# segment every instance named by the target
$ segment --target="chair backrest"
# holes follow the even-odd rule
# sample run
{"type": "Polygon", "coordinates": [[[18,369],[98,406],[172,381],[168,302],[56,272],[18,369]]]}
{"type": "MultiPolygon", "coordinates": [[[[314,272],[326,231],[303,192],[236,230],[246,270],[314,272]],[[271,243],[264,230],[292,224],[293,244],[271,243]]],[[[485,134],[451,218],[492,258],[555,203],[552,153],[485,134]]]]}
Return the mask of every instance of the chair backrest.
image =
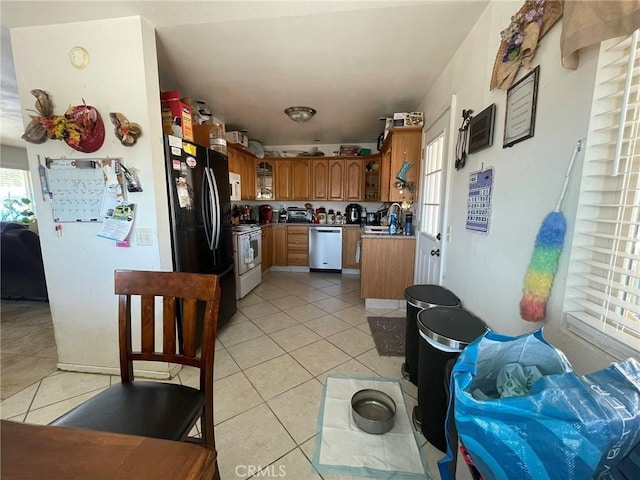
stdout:
{"type": "Polygon", "coordinates": [[[220,295],[219,279],[217,275],[176,272],[139,271],[117,270],[115,274],[115,292],[119,297],[119,340],[121,379],[124,384],[134,381],[133,361],[139,360],[167,362],[192,366],[200,369],[200,389],[204,392],[208,402],[213,399],[213,368],[220,295]],[[141,335],[139,348],[132,347],[132,297],[140,297],[140,319],[141,335]],[[156,346],[155,338],[156,298],[162,298],[162,346],[156,346]],[[177,324],[176,320],[179,310],[182,327],[182,352],[178,352],[176,329],[177,324]],[[204,320],[198,322],[198,302],[204,302],[204,320]],[[201,348],[198,349],[198,339],[201,339],[201,348]]]}

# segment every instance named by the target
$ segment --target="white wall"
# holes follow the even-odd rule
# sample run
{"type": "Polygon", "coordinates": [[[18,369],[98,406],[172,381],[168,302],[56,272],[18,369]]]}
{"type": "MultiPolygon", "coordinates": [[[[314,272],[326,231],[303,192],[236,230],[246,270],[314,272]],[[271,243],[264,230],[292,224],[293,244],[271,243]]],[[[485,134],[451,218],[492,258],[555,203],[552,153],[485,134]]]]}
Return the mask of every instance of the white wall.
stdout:
{"type": "Polygon", "coordinates": [[[33,109],[35,98],[28,92],[35,87],[47,91],[54,102],[54,114],[62,114],[68,106],[80,104],[83,100],[97,108],[105,122],[106,136],[104,145],[94,154],[84,154],[71,149],[61,141],[49,140],[40,145],[26,144],[32,178],[38,179],[36,154],[53,158],[93,158],[115,157],[122,158],[126,166],[138,169],[143,192],[129,194],[129,200],[136,203],[135,227],[151,228],[156,234],[153,247],[137,247],[134,239],[130,248],[116,248],[115,242],[96,237],[102,224],[82,223],[64,223],[60,239],[55,235],[50,202],[36,196],[40,233],[60,368],[84,371],[118,372],[117,320],[117,298],[114,294],[113,271],[117,269],[172,270],[168,222],[155,39],[155,32],[147,22],[138,16],[109,20],[13,29],[11,33],[21,104],[24,110],[25,126],[29,120],[27,109],[33,109]],[[141,125],[143,133],[135,147],[126,148],[116,139],[108,112],[122,112],[128,119],[141,125]],[[79,44],[88,50],[91,61],[85,70],[77,70],[68,60],[70,48],[79,44]]]}
{"type": "Polygon", "coordinates": [[[7,145],[0,145],[1,150],[0,153],[0,166],[3,168],[7,168],[24,170],[28,170],[28,158],[26,149],[7,145]]]}
{"type": "MultiPolygon", "coordinates": [[[[507,149],[502,149],[506,90],[488,90],[495,57],[500,41],[500,31],[508,25],[511,17],[521,6],[522,2],[492,1],[428,94],[420,108],[425,111],[425,125],[430,125],[449,103],[452,93],[457,96],[457,111],[453,113],[457,128],[462,120],[462,109],[473,109],[476,114],[494,102],[497,106],[493,147],[469,156],[465,169],[456,172],[453,166],[455,152],[451,152],[449,172],[451,184],[448,226],[452,229],[446,255],[444,284],[461,298],[465,307],[487,322],[497,332],[512,335],[520,334],[545,326],[545,337],[567,354],[577,371],[591,371],[602,367],[614,360],[561,328],[562,311],[569,253],[565,251],[562,255],[544,322],[533,324],[520,319],[519,304],[522,293],[524,276],[531,258],[536,234],[546,214],[554,209],[573,147],[578,139],[586,138],[596,69],[597,47],[588,48],[581,52],[580,66],[575,72],[561,67],[559,45],[561,22],[557,23],[541,41],[534,59],[534,65],[540,65],[539,85],[534,137],[507,149]],[[469,174],[483,166],[494,166],[495,176],[489,234],[472,233],[465,229],[466,207],[469,174]]],[[[563,208],[569,226],[564,243],[567,248],[571,243],[583,154],[579,154],[563,208]]],[[[518,78],[529,72],[522,68],[518,78]]]]}

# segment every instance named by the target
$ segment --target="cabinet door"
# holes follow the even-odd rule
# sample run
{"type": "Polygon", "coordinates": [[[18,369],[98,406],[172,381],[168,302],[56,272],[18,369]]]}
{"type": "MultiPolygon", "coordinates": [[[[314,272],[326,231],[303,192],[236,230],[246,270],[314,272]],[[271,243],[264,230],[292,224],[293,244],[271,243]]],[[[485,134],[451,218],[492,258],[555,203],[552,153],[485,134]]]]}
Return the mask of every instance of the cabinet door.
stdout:
{"type": "Polygon", "coordinates": [[[368,157],[363,161],[364,171],[364,201],[380,201],[380,174],[381,161],[380,154],[372,157],[368,157]]]}
{"type": "Polygon", "coordinates": [[[241,186],[241,198],[244,200],[255,200],[256,196],[256,181],[255,158],[250,152],[243,152],[241,157],[242,159],[241,186]]]}
{"type": "Polygon", "coordinates": [[[296,159],[291,161],[292,179],[291,183],[292,195],[292,200],[303,200],[307,201],[310,197],[311,190],[310,188],[311,166],[310,160],[306,159],[296,159]]]}
{"type": "Polygon", "coordinates": [[[262,227],[262,254],[261,271],[264,272],[272,266],[273,262],[273,227],[269,226],[265,227],[262,227]]]}
{"type": "MultiPolygon", "coordinates": [[[[413,165],[406,173],[406,178],[407,182],[415,182],[415,192],[418,192],[418,186],[421,157],[421,141],[422,133],[421,129],[413,129],[405,131],[400,130],[392,131],[391,146],[390,186],[389,201],[396,202],[401,202],[405,200],[410,200],[410,193],[406,188],[401,195],[399,189],[395,187],[396,180],[396,176],[403,166],[404,159],[413,165]]],[[[412,202],[418,199],[413,197],[412,202]]]]}
{"type": "Polygon", "coordinates": [[[275,165],[272,160],[262,159],[255,159],[256,168],[256,200],[275,200],[275,193],[274,188],[275,184],[274,180],[275,174],[275,165]]]}
{"type": "Polygon", "coordinates": [[[287,266],[287,226],[277,227],[272,227],[273,231],[273,266],[287,266]]]}
{"type": "Polygon", "coordinates": [[[379,183],[380,181],[379,194],[379,200],[383,202],[389,201],[389,197],[391,181],[391,150],[390,148],[383,152],[381,157],[380,174],[379,183]]]}
{"type": "Polygon", "coordinates": [[[274,180],[275,184],[275,200],[291,200],[292,196],[291,181],[292,177],[291,170],[291,160],[287,159],[277,159],[275,162],[275,176],[274,180]]]}
{"type": "Polygon", "coordinates": [[[314,200],[328,200],[328,160],[313,159],[312,162],[311,172],[312,170],[312,194],[311,198],[314,200]]]}
{"type": "Polygon", "coordinates": [[[355,227],[345,226],[343,229],[343,240],[342,263],[342,268],[347,268],[356,269],[360,267],[360,263],[355,260],[358,243],[360,240],[360,227],[355,227]]]}
{"type": "Polygon", "coordinates": [[[404,299],[405,288],[413,284],[415,251],[415,239],[398,239],[386,238],[380,239],[364,238],[362,242],[361,259],[361,298],[395,299],[400,300],[404,299]]]}
{"type": "Polygon", "coordinates": [[[241,152],[235,148],[228,146],[227,148],[227,152],[229,167],[229,171],[241,175],[241,183],[242,181],[242,163],[241,152]]]}
{"type": "Polygon", "coordinates": [[[335,201],[339,201],[343,200],[344,194],[344,173],[345,163],[344,159],[332,159],[328,161],[329,181],[329,193],[328,200],[335,201]]]}
{"type": "Polygon", "coordinates": [[[343,199],[346,201],[360,201],[364,199],[364,190],[363,186],[364,180],[364,176],[363,159],[347,159],[345,162],[345,177],[344,186],[345,190],[343,199]]]}

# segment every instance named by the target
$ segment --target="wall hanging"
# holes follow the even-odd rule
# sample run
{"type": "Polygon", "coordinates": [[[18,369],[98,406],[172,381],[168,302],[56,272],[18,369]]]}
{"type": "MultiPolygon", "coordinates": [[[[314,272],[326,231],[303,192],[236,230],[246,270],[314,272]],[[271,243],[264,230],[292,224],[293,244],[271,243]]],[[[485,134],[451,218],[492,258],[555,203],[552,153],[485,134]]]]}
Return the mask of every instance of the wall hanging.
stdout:
{"type": "Polygon", "coordinates": [[[63,158],[55,159],[45,157],[46,170],[45,175],[53,216],[54,222],[100,222],[106,216],[105,212],[113,207],[118,201],[123,200],[121,185],[122,181],[118,174],[118,166],[121,160],[113,158],[95,159],[67,159],[63,158]]]}
{"type": "Polygon", "coordinates": [[[139,124],[129,121],[123,114],[116,112],[111,112],[109,115],[112,122],[115,128],[115,134],[119,141],[126,147],[130,147],[136,144],[137,140],[142,134],[142,130],[139,124]]]}
{"type": "Polygon", "coordinates": [[[70,106],[63,115],[53,115],[53,105],[49,96],[44,90],[34,89],[30,93],[36,97],[35,108],[39,116],[31,116],[31,121],[27,126],[22,138],[31,143],[41,144],[48,139],[62,140],[73,149],[85,153],[92,153],[98,150],[104,144],[105,132],[104,124],[100,115],[96,108],[88,105],[83,101],[83,105],[70,106]]]}
{"type": "Polygon", "coordinates": [[[511,87],[507,92],[503,148],[511,147],[517,143],[534,136],[539,72],[540,67],[538,66],[511,87]]]}
{"type": "Polygon", "coordinates": [[[466,229],[472,231],[484,233],[488,233],[491,214],[491,208],[494,178],[494,169],[490,167],[486,169],[483,168],[479,171],[470,174],[469,183],[469,193],[467,203],[467,210],[466,229]]]}
{"type": "Polygon", "coordinates": [[[573,150],[571,159],[568,166],[559,198],[553,211],[545,217],[536,237],[532,258],[525,276],[523,294],[520,304],[520,314],[522,319],[534,322],[543,320],[545,316],[546,304],[550,296],[554,278],[558,268],[559,259],[562,251],[566,227],[566,221],[561,209],[568,185],[571,173],[577,154],[581,149],[582,141],[578,140],[573,150]]]}
{"type": "Polygon", "coordinates": [[[469,133],[468,154],[474,153],[489,147],[493,144],[493,139],[494,125],[496,105],[492,104],[477,115],[473,117],[469,123],[469,133]]]}
{"type": "Polygon", "coordinates": [[[563,14],[563,0],[527,0],[517,13],[512,17],[509,26],[501,32],[501,42],[495,60],[490,86],[490,90],[495,88],[508,89],[515,79],[521,65],[529,69],[539,41],[563,14]]]}
{"type": "Polygon", "coordinates": [[[456,155],[455,166],[456,170],[461,170],[466,164],[467,155],[468,135],[469,124],[472,118],[473,110],[463,110],[462,113],[463,121],[458,131],[458,135],[456,145],[456,155]]]}

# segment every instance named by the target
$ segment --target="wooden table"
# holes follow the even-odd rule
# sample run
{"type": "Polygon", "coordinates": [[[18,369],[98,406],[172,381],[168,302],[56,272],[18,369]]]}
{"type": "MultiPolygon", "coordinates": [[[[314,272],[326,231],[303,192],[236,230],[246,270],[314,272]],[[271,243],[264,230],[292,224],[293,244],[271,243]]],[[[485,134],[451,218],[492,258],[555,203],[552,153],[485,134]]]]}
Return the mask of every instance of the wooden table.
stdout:
{"type": "Polygon", "coordinates": [[[26,479],[78,479],[107,480],[160,479],[164,478],[173,480],[186,479],[201,480],[214,478],[216,452],[211,448],[197,444],[63,427],[34,425],[2,420],[0,424],[1,453],[0,476],[3,480],[26,479]]]}

